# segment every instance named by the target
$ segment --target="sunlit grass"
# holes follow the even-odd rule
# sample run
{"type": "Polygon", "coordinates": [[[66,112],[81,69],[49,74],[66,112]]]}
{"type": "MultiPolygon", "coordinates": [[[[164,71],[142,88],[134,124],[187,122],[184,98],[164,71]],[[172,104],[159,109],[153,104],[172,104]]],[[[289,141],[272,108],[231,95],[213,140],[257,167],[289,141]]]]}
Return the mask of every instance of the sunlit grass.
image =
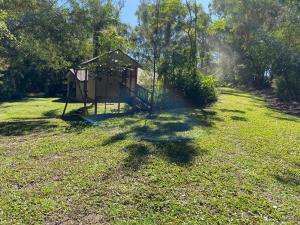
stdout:
{"type": "MultiPolygon", "coordinates": [[[[247,93],[224,88],[217,104],[203,110],[195,108],[159,112],[153,115],[139,114],[99,120],[99,126],[90,126],[80,121],[67,117],[64,121],[60,118],[64,105],[56,99],[46,98],[36,98],[15,102],[0,103],[0,224],[53,224],[57,223],[74,224],[168,224],[231,224],[275,224],[279,223],[296,224],[300,222],[300,119],[268,108],[263,100],[247,93]]],[[[68,112],[78,109],[82,104],[69,104],[68,112]]]]}

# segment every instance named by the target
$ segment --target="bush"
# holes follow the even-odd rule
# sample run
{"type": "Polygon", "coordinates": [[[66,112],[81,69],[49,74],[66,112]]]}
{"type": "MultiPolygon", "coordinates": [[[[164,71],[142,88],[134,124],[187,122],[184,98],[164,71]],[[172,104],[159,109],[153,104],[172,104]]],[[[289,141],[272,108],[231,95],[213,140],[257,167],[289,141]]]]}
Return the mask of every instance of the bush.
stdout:
{"type": "Polygon", "coordinates": [[[300,80],[299,75],[297,78],[297,74],[294,74],[292,73],[285,77],[284,76],[280,76],[274,79],[273,82],[273,87],[275,91],[275,92],[280,99],[286,101],[294,100],[295,101],[300,101],[300,80]]]}
{"type": "Polygon", "coordinates": [[[14,98],[18,98],[20,94],[18,92],[17,94],[14,88],[13,89],[13,84],[12,79],[9,79],[9,76],[7,76],[0,74],[0,99],[1,101],[6,100],[12,99],[14,98]]]}
{"type": "Polygon", "coordinates": [[[46,92],[46,97],[60,97],[64,96],[66,92],[65,87],[65,86],[62,81],[61,83],[52,83],[48,85],[46,92]]]}
{"type": "Polygon", "coordinates": [[[173,74],[169,76],[170,80],[164,84],[163,81],[158,81],[156,87],[155,96],[155,100],[156,106],[164,108],[170,108],[185,107],[192,104],[196,106],[204,106],[216,100],[217,98],[217,93],[216,89],[217,83],[213,76],[206,76],[198,72],[195,76],[191,71],[187,70],[176,70],[173,74]]]}
{"type": "Polygon", "coordinates": [[[216,100],[217,98],[216,87],[216,83],[215,79],[211,76],[205,76],[201,73],[197,73],[196,76],[186,80],[185,89],[185,94],[195,105],[199,106],[203,106],[208,104],[216,100]]]}

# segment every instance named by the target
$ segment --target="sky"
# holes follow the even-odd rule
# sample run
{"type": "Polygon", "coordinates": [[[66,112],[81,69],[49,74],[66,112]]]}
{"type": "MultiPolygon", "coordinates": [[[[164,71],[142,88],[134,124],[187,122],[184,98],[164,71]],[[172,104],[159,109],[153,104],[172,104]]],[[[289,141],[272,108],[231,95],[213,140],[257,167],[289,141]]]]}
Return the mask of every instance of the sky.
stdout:
{"type": "MultiPolygon", "coordinates": [[[[121,18],[122,21],[133,26],[137,25],[137,19],[135,15],[135,13],[137,9],[138,5],[140,1],[141,0],[125,0],[125,6],[122,11],[121,18]]],[[[198,0],[198,2],[202,3],[203,6],[206,11],[208,12],[208,6],[211,1],[212,0],[198,0]]]]}
{"type": "MultiPolygon", "coordinates": [[[[137,25],[137,18],[135,15],[135,13],[139,4],[140,0],[125,0],[125,5],[121,13],[121,20],[126,23],[134,27],[135,26],[137,25]]],[[[206,12],[208,12],[208,6],[211,1],[212,0],[197,0],[197,2],[202,3],[203,6],[206,12]]],[[[64,0],[58,0],[58,2],[59,4],[63,4],[64,0]]]]}

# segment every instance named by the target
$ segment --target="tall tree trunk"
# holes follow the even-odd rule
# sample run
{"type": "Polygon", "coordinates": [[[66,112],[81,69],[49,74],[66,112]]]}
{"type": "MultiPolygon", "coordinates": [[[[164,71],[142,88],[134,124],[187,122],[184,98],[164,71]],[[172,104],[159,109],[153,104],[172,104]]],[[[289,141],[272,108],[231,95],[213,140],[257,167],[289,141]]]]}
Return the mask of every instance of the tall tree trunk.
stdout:
{"type": "Polygon", "coordinates": [[[99,56],[100,52],[99,52],[100,50],[99,35],[100,30],[101,32],[102,25],[100,23],[96,23],[94,26],[93,37],[93,57],[95,57],[99,56]]]}

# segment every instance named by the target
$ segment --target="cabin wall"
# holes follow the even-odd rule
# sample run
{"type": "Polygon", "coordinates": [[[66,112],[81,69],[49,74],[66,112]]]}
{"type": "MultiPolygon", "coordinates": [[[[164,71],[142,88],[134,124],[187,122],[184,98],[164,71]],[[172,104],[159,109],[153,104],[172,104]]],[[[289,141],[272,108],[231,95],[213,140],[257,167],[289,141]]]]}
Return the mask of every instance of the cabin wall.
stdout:
{"type": "MultiPolygon", "coordinates": [[[[94,100],[95,98],[95,79],[90,77],[89,78],[87,85],[87,97],[90,99],[94,100]]],[[[84,101],[84,94],[85,96],[84,89],[84,82],[82,81],[77,80],[76,89],[76,99],[81,102],[84,101]]]]}
{"type": "Polygon", "coordinates": [[[120,85],[121,79],[117,77],[114,77],[104,76],[100,79],[97,79],[96,82],[96,94],[97,98],[106,97],[119,97],[120,95],[120,85]]]}
{"type": "Polygon", "coordinates": [[[135,91],[137,82],[137,78],[138,70],[136,67],[132,69],[127,71],[127,78],[125,83],[126,87],[132,90],[133,91],[135,91]]]}
{"type": "Polygon", "coordinates": [[[84,97],[83,99],[84,93],[84,83],[77,80],[76,83],[76,99],[79,101],[84,101],[84,97]]]}
{"type": "Polygon", "coordinates": [[[138,80],[138,69],[136,66],[133,73],[132,84],[133,82],[132,86],[134,87],[135,90],[138,80]]]}
{"type": "MultiPolygon", "coordinates": [[[[121,94],[121,90],[120,85],[122,81],[122,76],[102,76],[99,78],[95,79],[93,75],[92,76],[90,72],[87,85],[88,93],[88,98],[91,100],[99,99],[108,98],[116,99],[125,96],[120,96],[121,94]]],[[[128,78],[127,78],[125,83],[126,87],[134,91],[136,89],[138,72],[138,68],[136,67],[132,70],[128,70],[127,73],[128,78]]],[[[77,80],[76,89],[76,99],[81,102],[84,101],[84,82],[77,80]],[[81,92],[80,90],[81,87],[81,92]],[[83,93],[83,98],[82,96],[83,93]]],[[[134,95],[133,91],[130,95],[134,95]]]]}
{"type": "Polygon", "coordinates": [[[95,83],[95,79],[91,76],[89,76],[88,85],[87,84],[88,92],[88,98],[92,99],[93,100],[95,99],[95,95],[96,93],[95,88],[96,90],[95,83]]]}
{"type": "Polygon", "coordinates": [[[74,99],[75,98],[76,100],[76,87],[74,83],[75,82],[76,82],[75,76],[72,73],[68,73],[67,76],[67,96],[68,96],[74,99]]]}

